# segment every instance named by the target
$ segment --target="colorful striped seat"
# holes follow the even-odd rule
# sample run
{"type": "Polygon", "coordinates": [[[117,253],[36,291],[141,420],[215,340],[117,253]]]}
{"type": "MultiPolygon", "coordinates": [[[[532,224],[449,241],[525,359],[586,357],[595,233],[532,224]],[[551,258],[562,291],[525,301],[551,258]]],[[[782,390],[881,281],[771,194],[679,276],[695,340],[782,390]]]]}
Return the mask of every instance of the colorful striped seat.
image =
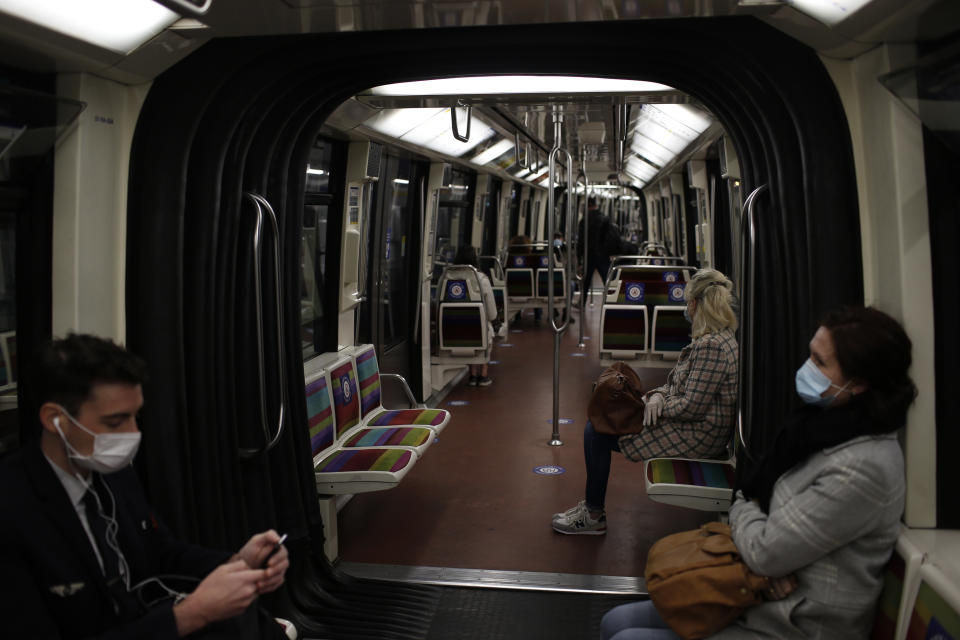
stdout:
{"type": "MultiPolygon", "coordinates": [[[[559,299],[558,303],[565,300],[565,289],[566,275],[562,266],[558,265],[554,272],[554,289],[553,294],[555,299],[559,299]]],[[[548,269],[544,268],[537,269],[537,296],[544,298],[548,297],[549,293],[548,287],[549,275],[548,269]]]]}
{"type": "Polygon", "coordinates": [[[534,277],[532,269],[524,268],[508,268],[506,271],[506,287],[507,295],[512,298],[529,298],[534,296],[534,277]]]}
{"type": "Polygon", "coordinates": [[[734,466],[732,461],[700,460],[675,458],[654,458],[645,461],[645,482],[648,496],[655,501],[707,511],[726,511],[731,504],[734,466]]]}
{"type": "Polygon", "coordinates": [[[601,328],[600,345],[601,357],[605,354],[620,358],[631,358],[647,351],[647,308],[642,305],[604,305],[601,314],[601,328]]]}
{"type": "Polygon", "coordinates": [[[960,590],[933,564],[923,564],[920,569],[920,584],[915,598],[910,610],[910,615],[906,627],[906,640],[948,639],[960,639],[960,590]]]}
{"type": "Polygon", "coordinates": [[[382,405],[381,392],[381,379],[378,363],[373,345],[362,345],[355,348],[353,356],[359,381],[361,418],[365,427],[379,426],[388,427],[408,426],[427,427],[437,434],[448,424],[450,416],[448,411],[440,409],[417,408],[394,410],[387,409],[382,405]]]}
{"type": "Polygon", "coordinates": [[[409,449],[389,448],[341,449],[337,448],[332,450],[315,463],[315,474],[318,491],[322,494],[351,494],[388,489],[396,486],[409,471],[416,459],[416,453],[409,449]]]}
{"type": "Polygon", "coordinates": [[[905,533],[901,533],[883,575],[883,586],[877,606],[871,640],[902,640],[905,635],[908,622],[906,614],[908,603],[917,593],[920,580],[920,568],[924,555],[905,533]]]}
{"type": "Polygon", "coordinates": [[[330,363],[327,368],[309,376],[305,387],[308,425],[318,491],[322,494],[351,494],[392,488],[402,479],[433,439],[433,432],[427,428],[412,428],[405,430],[389,427],[367,427],[360,425],[360,397],[352,360],[348,357],[341,357],[330,363]]]}
{"type": "Polygon", "coordinates": [[[482,310],[482,305],[478,303],[469,303],[462,305],[443,304],[440,308],[440,349],[453,349],[484,350],[485,344],[484,336],[486,331],[485,320],[482,310]]]}
{"type": "Polygon", "coordinates": [[[678,306],[656,306],[653,310],[653,319],[651,333],[652,344],[651,353],[668,354],[678,353],[691,342],[691,325],[683,316],[685,304],[678,306]]]}

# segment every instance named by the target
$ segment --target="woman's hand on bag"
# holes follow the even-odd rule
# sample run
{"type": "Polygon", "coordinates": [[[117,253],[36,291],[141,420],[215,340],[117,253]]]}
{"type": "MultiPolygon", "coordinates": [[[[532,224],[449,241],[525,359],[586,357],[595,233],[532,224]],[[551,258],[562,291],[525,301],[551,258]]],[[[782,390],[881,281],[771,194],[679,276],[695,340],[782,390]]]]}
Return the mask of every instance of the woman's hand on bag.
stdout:
{"type": "Polygon", "coordinates": [[[647,397],[645,405],[643,424],[647,427],[656,425],[661,414],[664,403],[664,398],[662,394],[658,393],[653,393],[647,397]]]}
{"type": "Polygon", "coordinates": [[[777,578],[771,577],[768,578],[768,586],[764,593],[764,597],[768,600],[781,600],[796,590],[798,583],[795,575],[791,574],[786,576],[777,578]]]}

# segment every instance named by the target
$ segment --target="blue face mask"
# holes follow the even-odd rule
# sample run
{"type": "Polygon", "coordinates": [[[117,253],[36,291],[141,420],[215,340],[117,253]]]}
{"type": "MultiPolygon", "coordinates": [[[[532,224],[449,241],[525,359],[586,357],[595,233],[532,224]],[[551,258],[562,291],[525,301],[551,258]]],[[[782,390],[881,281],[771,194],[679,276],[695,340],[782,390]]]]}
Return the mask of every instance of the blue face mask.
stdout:
{"type": "Polygon", "coordinates": [[[688,323],[692,324],[692,318],[689,313],[689,311],[687,307],[685,307],[683,311],[683,316],[688,323]]]}
{"type": "Polygon", "coordinates": [[[831,379],[824,374],[809,357],[796,372],[795,381],[797,393],[805,403],[826,407],[830,405],[840,393],[846,390],[850,382],[842,387],[832,383],[831,379]],[[830,386],[839,390],[831,396],[820,397],[830,386]]]}

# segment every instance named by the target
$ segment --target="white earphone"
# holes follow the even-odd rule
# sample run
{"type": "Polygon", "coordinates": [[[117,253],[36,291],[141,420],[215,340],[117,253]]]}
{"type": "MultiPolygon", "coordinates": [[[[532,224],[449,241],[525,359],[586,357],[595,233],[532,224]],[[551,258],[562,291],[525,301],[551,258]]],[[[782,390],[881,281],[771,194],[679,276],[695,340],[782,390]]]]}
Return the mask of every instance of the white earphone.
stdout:
{"type": "Polygon", "coordinates": [[[59,429],[60,427],[60,417],[58,416],[54,416],[52,421],[55,427],[59,429]]]}

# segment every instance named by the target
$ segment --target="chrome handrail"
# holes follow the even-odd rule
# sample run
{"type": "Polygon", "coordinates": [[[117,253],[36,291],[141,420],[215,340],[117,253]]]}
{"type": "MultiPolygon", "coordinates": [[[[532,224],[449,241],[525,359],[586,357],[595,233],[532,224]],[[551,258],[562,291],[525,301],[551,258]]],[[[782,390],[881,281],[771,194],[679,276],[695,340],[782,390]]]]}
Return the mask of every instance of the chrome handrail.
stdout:
{"type": "MultiPolygon", "coordinates": [[[[416,294],[416,301],[413,333],[415,344],[421,345],[420,332],[420,324],[422,312],[421,308],[422,302],[422,293],[424,280],[423,252],[420,252],[421,260],[418,265],[416,284],[417,289],[416,294]]],[[[420,177],[420,210],[421,222],[420,229],[426,229],[426,176],[420,177]]]]}
{"type": "MultiPolygon", "coordinates": [[[[580,293],[580,318],[578,348],[583,349],[587,346],[584,339],[585,321],[585,304],[591,282],[588,282],[588,277],[592,280],[592,271],[588,276],[587,271],[588,259],[588,221],[589,207],[588,180],[582,162],[578,179],[582,174],[584,187],[583,210],[583,236],[581,240],[583,249],[583,257],[582,266],[577,276],[580,293]]],[[[581,152],[581,159],[585,158],[585,146],[581,152]]]]}
{"type": "Polygon", "coordinates": [[[748,458],[753,459],[746,442],[745,425],[750,422],[753,400],[753,374],[752,361],[755,348],[755,328],[753,308],[756,296],[755,285],[755,271],[756,267],[754,209],[756,198],[767,189],[767,185],[760,185],[749,194],[744,204],[746,222],[741,229],[741,243],[746,245],[741,250],[741,260],[746,263],[741,270],[746,284],[740,282],[740,306],[743,330],[741,334],[739,377],[739,396],[745,399],[738,411],[740,423],[738,427],[740,442],[748,458]]]}
{"type": "Polygon", "coordinates": [[[367,301],[367,273],[366,264],[368,256],[370,223],[371,213],[372,188],[375,178],[365,182],[364,196],[361,203],[361,215],[362,215],[360,244],[358,260],[357,308],[354,314],[354,339],[358,340],[361,315],[362,304],[367,301]]]}
{"type": "Polygon", "coordinates": [[[423,409],[427,406],[417,401],[405,377],[399,374],[389,373],[379,373],[380,379],[391,379],[399,381],[410,404],[411,408],[416,408],[423,409]]]}
{"type": "MultiPolygon", "coordinates": [[[[547,311],[554,335],[553,372],[553,415],[551,440],[547,443],[551,446],[562,446],[559,431],[559,354],[561,333],[567,328],[570,318],[571,295],[568,283],[564,281],[565,289],[564,293],[567,303],[563,323],[558,327],[554,313],[554,297],[556,262],[556,253],[550,250],[548,261],[548,306],[547,311]]],[[[552,240],[556,233],[555,189],[557,182],[556,158],[559,153],[564,153],[567,158],[566,168],[567,172],[566,188],[567,192],[566,207],[567,239],[571,234],[572,204],[573,162],[571,154],[560,146],[562,130],[563,114],[556,110],[553,112],[554,132],[554,147],[548,156],[548,236],[552,240]]],[[[569,259],[564,266],[565,274],[569,279],[570,268],[569,259]]]]}
{"type": "Polygon", "coordinates": [[[286,411],[286,377],[285,358],[283,346],[283,307],[281,283],[279,230],[275,213],[267,200],[258,194],[247,192],[243,194],[256,205],[257,215],[253,238],[254,266],[254,296],[256,308],[257,355],[258,363],[261,424],[263,429],[266,445],[261,449],[240,449],[241,458],[250,458],[263,454],[276,446],[284,430],[286,411]],[[276,434],[271,437],[268,422],[266,396],[264,332],[262,315],[263,311],[262,288],[262,231],[264,212],[267,212],[274,239],[274,274],[275,280],[277,339],[277,355],[279,375],[280,402],[276,434]]]}

